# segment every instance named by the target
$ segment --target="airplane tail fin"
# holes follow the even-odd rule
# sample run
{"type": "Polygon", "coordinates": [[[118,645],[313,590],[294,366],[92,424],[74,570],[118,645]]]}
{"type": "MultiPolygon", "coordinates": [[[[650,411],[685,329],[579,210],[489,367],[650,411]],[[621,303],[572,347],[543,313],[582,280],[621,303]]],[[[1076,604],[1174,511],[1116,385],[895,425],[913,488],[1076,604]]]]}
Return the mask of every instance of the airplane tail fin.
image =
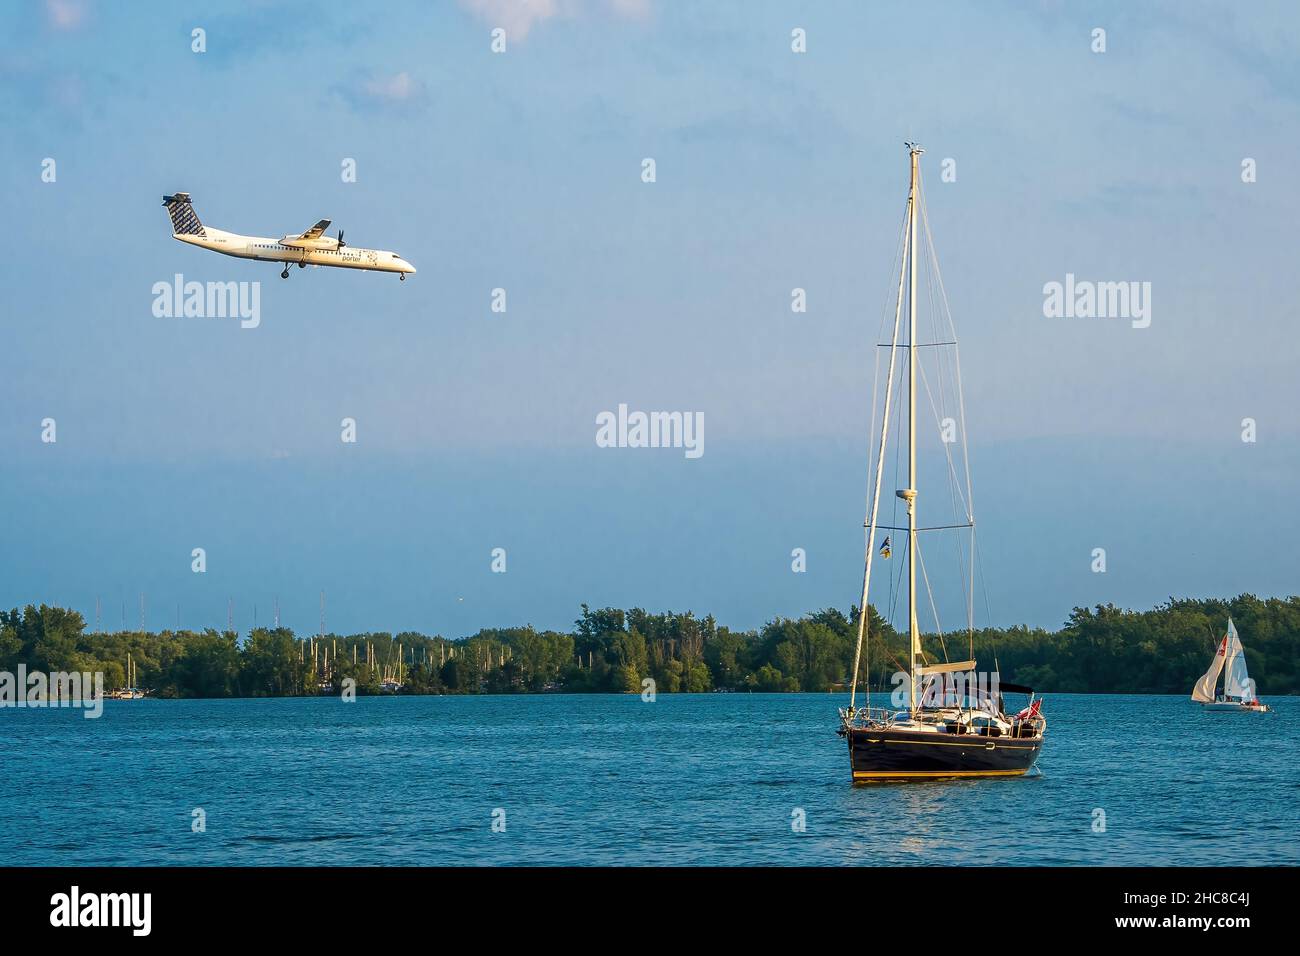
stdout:
{"type": "Polygon", "coordinates": [[[163,205],[167,208],[173,224],[173,233],[177,235],[206,235],[204,228],[193,208],[189,193],[179,192],[175,194],[163,197],[163,205]]]}

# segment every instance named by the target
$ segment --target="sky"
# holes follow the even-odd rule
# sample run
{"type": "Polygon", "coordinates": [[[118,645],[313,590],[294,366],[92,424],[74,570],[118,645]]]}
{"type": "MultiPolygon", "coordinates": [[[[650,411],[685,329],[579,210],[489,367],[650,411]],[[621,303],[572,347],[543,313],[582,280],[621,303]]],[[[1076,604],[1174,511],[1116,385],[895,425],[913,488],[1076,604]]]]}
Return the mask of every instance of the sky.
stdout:
{"type": "MultiPolygon", "coordinates": [[[[501,0],[365,5],[44,2],[0,8],[0,169],[6,249],[0,260],[0,606],[54,602],[118,625],[165,628],[269,625],[277,600],[284,625],[317,629],[323,590],[329,631],[414,630],[457,637],[490,626],[569,627],[582,604],[694,611],[743,629],[859,598],[877,336],[896,281],[896,244],[907,193],[907,139],[921,142],[927,212],[959,341],[983,580],[976,623],[1058,627],[1076,605],[1152,606],[1172,596],[1288,595],[1297,592],[1300,468],[1295,222],[1300,218],[1300,19],[1291,3],[855,3],[501,0]],[[397,251],[420,270],[411,278],[328,269],[293,270],[215,255],[172,240],[161,195],[185,190],[206,225],[278,238],[330,217],[352,245],[397,251]],[[702,414],[705,450],[597,447],[596,415],[619,407],[702,414]],[[185,280],[260,282],[260,321],[154,316],[154,283],[185,280]],[[1044,284],[1079,280],[1150,283],[1150,322],[1044,315],[1044,284]],[[341,442],[342,419],[355,419],[357,442],[341,442]],[[791,311],[794,288],[806,290],[807,312],[791,311]],[[494,548],[506,549],[506,573],[492,571],[494,548]]],[[[946,628],[965,599],[930,566],[946,628]]],[[[923,509],[944,466],[922,463],[923,509]]]]}

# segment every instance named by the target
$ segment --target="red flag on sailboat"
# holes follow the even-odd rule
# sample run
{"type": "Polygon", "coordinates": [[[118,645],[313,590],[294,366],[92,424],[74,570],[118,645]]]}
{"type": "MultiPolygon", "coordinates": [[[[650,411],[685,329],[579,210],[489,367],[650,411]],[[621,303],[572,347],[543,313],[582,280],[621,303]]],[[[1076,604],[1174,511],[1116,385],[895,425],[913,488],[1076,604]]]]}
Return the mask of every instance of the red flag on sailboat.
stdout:
{"type": "Polygon", "coordinates": [[[1023,720],[1039,716],[1042,700],[1042,698],[1038,698],[1025,708],[1020,711],[1015,715],[1017,720],[1023,720]]]}

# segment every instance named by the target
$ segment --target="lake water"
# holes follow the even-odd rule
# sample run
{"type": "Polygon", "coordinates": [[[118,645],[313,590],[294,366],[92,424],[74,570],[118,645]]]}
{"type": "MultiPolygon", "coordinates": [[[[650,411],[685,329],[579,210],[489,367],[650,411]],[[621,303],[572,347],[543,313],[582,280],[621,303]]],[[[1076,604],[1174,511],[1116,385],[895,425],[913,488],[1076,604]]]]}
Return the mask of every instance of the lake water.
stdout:
{"type": "Polygon", "coordinates": [[[1183,697],[1049,695],[1044,708],[1050,723],[1039,773],[1025,778],[852,786],[845,743],[834,733],[843,695],[661,695],[651,704],[635,696],[436,697],[198,701],[106,701],[103,718],[88,721],[76,710],[0,710],[4,741],[0,785],[0,841],[7,864],[228,864],[232,865],[445,864],[956,864],[1093,865],[1290,864],[1300,863],[1300,764],[1295,699],[1270,699],[1276,714],[1207,713],[1183,697]],[[206,832],[192,832],[193,809],[204,810],[206,832]],[[505,832],[493,832],[494,811],[504,811],[505,832]],[[801,810],[806,830],[793,831],[801,810]],[[1093,831],[1104,811],[1105,832],[1093,831]]]}

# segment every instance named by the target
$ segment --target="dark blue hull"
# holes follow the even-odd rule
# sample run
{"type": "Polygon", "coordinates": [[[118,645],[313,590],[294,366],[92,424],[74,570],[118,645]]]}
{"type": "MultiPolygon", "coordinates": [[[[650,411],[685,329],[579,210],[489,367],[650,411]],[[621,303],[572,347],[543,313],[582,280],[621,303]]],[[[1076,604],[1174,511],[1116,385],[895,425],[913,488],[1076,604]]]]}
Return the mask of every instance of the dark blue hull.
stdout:
{"type": "Polygon", "coordinates": [[[869,728],[853,728],[847,734],[854,782],[859,782],[1023,775],[1033,766],[1042,748],[1043,736],[1017,737],[869,728]]]}

